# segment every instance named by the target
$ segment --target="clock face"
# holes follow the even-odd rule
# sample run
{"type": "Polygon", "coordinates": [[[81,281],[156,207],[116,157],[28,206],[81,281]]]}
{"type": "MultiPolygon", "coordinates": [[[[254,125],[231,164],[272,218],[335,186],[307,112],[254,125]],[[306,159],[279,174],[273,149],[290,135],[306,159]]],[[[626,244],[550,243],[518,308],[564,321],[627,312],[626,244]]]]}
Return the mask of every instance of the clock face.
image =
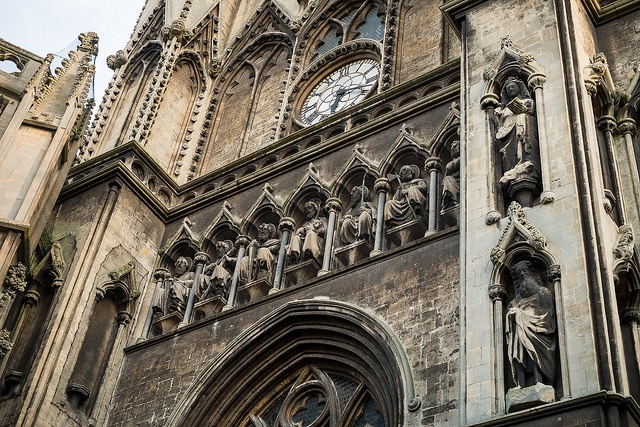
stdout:
{"type": "Polygon", "coordinates": [[[361,59],[343,66],[332,72],[316,85],[305,100],[301,112],[301,117],[304,123],[310,125],[317,123],[334,113],[352,106],[366,97],[375,85],[378,79],[380,70],[378,62],[372,59],[361,59]]]}

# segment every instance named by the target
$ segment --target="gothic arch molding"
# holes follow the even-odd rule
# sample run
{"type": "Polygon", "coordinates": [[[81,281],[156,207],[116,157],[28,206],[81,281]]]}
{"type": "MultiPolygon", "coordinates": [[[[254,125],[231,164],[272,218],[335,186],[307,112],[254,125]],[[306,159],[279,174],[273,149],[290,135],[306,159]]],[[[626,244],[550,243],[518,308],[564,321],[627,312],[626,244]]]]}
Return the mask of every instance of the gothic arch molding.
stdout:
{"type": "Polygon", "coordinates": [[[259,402],[265,402],[271,397],[270,390],[284,378],[310,365],[322,366],[354,373],[364,380],[385,419],[385,425],[402,425],[405,407],[412,412],[420,408],[420,401],[415,395],[411,371],[404,349],[391,329],[378,319],[349,303],[326,300],[303,300],[288,303],[258,321],[226,347],[198,376],[168,419],[167,426],[208,425],[247,425],[253,410],[259,402]]]}

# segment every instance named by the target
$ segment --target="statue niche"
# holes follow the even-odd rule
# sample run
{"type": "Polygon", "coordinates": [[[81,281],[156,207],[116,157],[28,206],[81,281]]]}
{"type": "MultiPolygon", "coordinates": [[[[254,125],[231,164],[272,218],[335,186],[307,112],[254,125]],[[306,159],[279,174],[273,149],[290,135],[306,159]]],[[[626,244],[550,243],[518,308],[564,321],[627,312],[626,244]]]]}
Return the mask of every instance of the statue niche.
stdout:
{"type": "Polygon", "coordinates": [[[278,253],[280,246],[280,240],[276,238],[276,225],[269,223],[262,223],[258,228],[257,239],[253,239],[248,247],[248,254],[243,257],[240,261],[239,272],[239,281],[244,284],[261,279],[265,279],[270,283],[272,282],[278,253]]]}
{"type": "Polygon", "coordinates": [[[452,160],[445,165],[445,175],[443,179],[442,190],[442,209],[443,211],[459,205],[460,199],[460,152],[459,141],[453,141],[451,145],[451,152],[452,160]]]}
{"type": "Polygon", "coordinates": [[[426,217],[428,209],[428,186],[426,182],[419,177],[420,173],[419,167],[415,165],[405,165],[401,167],[399,174],[389,178],[397,178],[399,183],[398,187],[392,198],[385,203],[385,209],[384,216],[385,224],[389,227],[394,227],[402,225],[414,220],[416,220],[426,227],[426,217]]]}
{"type": "Polygon", "coordinates": [[[551,290],[547,287],[532,262],[527,259],[516,263],[511,269],[515,296],[507,306],[505,323],[506,353],[515,387],[510,389],[507,394],[507,408],[508,412],[555,401],[554,383],[556,375],[557,353],[557,329],[554,297],[551,290]]]}
{"type": "Polygon", "coordinates": [[[519,77],[511,76],[506,79],[500,93],[501,107],[496,108],[495,112],[499,122],[494,136],[498,150],[501,156],[502,168],[502,176],[499,181],[507,199],[517,201],[523,206],[531,206],[535,197],[539,195],[541,190],[540,157],[539,152],[537,122],[535,114],[535,104],[524,82],[519,77]]]}
{"type": "Polygon", "coordinates": [[[203,273],[202,278],[199,282],[196,292],[199,301],[218,296],[222,298],[227,299],[234,268],[237,260],[235,256],[237,251],[232,241],[228,240],[216,242],[215,246],[216,250],[216,260],[205,267],[203,273]]]}
{"type": "Polygon", "coordinates": [[[319,266],[322,265],[322,258],[324,253],[325,243],[325,235],[327,224],[327,218],[320,216],[320,201],[312,200],[305,203],[303,208],[306,221],[295,232],[292,236],[287,249],[288,264],[290,265],[299,263],[306,260],[314,260],[319,266]]]}
{"type": "Polygon", "coordinates": [[[377,210],[374,204],[369,201],[369,189],[365,186],[359,186],[355,185],[350,192],[350,208],[343,216],[340,225],[339,238],[342,245],[347,245],[362,241],[369,242],[374,235],[377,215],[377,210]]]}
{"type": "Polygon", "coordinates": [[[192,258],[180,256],[176,261],[174,265],[174,275],[168,278],[164,282],[164,288],[160,290],[155,297],[152,305],[153,311],[162,315],[177,312],[181,315],[184,314],[190,290],[194,282],[195,273],[191,271],[193,266],[192,258]]]}

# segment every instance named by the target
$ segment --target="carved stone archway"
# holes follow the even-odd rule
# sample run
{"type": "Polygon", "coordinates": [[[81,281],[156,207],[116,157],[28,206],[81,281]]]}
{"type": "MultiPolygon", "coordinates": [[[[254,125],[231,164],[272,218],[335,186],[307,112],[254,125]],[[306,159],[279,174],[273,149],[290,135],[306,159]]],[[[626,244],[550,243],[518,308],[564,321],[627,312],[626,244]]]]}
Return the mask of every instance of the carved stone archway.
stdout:
{"type": "Polygon", "coordinates": [[[411,372],[404,350],[392,331],[379,320],[348,303],[325,300],[305,300],[288,303],[255,324],[224,349],[196,379],[168,419],[166,426],[214,425],[255,426],[289,426],[296,415],[312,406],[324,405],[318,412],[307,416],[316,420],[323,417],[327,421],[317,425],[342,426],[358,417],[352,403],[358,401],[362,403],[361,414],[369,413],[385,425],[402,425],[405,411],[416,411],[420,406],[420,400],[415,397],[411,372]],[[354,391],[350,399],[339,398],[342,392],[336,383],[349,383],[354,391]],[[296,406],[295,401],[316,403],[296,406]]]}

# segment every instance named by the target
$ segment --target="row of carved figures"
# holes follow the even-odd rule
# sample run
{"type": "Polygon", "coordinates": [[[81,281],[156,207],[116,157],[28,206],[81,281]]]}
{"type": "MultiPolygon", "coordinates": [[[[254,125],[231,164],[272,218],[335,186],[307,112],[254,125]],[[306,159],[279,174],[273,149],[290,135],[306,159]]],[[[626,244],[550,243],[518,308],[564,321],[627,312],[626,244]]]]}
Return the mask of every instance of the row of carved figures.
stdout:
{"type": "Polygon", "coordinates": [[[420,169],[415,165],[402,165],[398,174],[376,180],[374,189],[378,194],[378,205],[370,201],[370,189],[365,185],[353,185],[350,194],[349,207],[338,220],[338,215],[342,210],[341,201],[332,197],[323,204],[319,198],[308,199],[303,206],[304,220],[297,229],[293,218],[283,217],[277,225],[266,221],[257,227],[257,237],[239,236],[236,241],[226,240],[216,241],[216,260],[210,263],[208,254],[198,253],[193,260],[183,255],[176,260],[173,275],[164,269],[158,270],[157,285],[150,315],[149,326],[153,318],[178,313],[186,324],[190,321],[194,304],[214,298],[220,301],[218,309],[234,307],[240,292],[244,301],[280,289],[285,280],[292,285],[326,273],[331,269],[332,250],[342,265],[349,265],[365,257],[382,253],[384,230],[392,243],[397,246],[436,231],[437,199],[441,200],[440,213],[457,211],[459,204],[459,172],[458,141],[452,144],[453,159],[447,164],[440,195],[435,192],[439,189],[435,176],[428,182],[420,177],[420,169]],[[390,180],[397,180],[397,190],[387,201],[387,195],[391,190],[390,180]],[[281,232],[281,238],[276,237],[278,227],[281,232]]]}

